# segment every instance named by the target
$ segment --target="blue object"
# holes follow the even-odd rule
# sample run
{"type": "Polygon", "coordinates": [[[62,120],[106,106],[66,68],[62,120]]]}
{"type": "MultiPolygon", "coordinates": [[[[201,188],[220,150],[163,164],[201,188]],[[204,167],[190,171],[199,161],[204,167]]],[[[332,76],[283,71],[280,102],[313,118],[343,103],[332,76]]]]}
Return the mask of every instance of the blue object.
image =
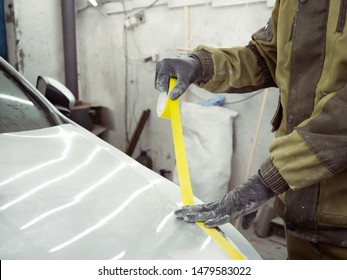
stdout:
{"type": "Polygon", "coordinates": [[[8,56],[7,51],[7,44],[6,31],[5,20],[4,1],[2,0],[0,0],[0,56],[7,60],[8,56]]]}
{"type": "Polygon", "coordinates": [[[199,103],[200,105],[205,106],[219,106],[223,105],[225,100],[225,96],[221,95],[218,96],[210,99],[208,99],[204,100],[199,103]]]}

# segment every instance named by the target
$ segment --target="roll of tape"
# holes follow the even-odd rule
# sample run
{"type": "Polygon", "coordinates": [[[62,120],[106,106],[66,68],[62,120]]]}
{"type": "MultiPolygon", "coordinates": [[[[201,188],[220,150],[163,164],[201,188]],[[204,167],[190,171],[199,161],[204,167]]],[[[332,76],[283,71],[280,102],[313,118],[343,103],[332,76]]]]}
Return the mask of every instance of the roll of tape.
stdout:
{"type": "Polygon", "coordinates": [[[167,93],[163,92],[162,91],[159,95],[157,105],[157,113],[158,117],[166,119],[170,119],[171,118],[170,113],[169,103],[171,102],[171,99],[169,98],[167,93]]]}
{"type": "MultiPolygon", "coordinates": [[[[178,99],[174,100],[170,100],[169,94],[176,84],[176,79],[170,78],[169,89],[168,94],[164,93],[160,93],[159,95],[157,107],[157,115],[162,118],[171,120],[172,133],[173,137],[178,177],[182,201],[183,205],[194,205],[194,199],[186,156],[183,133],[180,115],[179,104],[178,99]]],[[[236,260],[241,260],[245,259],[238,249],[233,246],[216,228],[206,228],[203,222],[197,222],[196,224],[211,237],[217,245],[219,245],[230,258],[236,260]]]]}

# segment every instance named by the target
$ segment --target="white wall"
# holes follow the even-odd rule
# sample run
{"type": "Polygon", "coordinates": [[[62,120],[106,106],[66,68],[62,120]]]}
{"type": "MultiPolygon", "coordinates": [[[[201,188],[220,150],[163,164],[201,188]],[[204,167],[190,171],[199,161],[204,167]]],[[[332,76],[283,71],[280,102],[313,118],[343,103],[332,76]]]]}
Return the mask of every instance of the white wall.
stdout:
{"type": "MultiPolygon", "coordinates": [[[[127,98],[128,102],[128,135],[132,134],[143,110],[150,109],[151,115],[143,131],[134,156],[138,156],[139,148],[151,150],[149,154],[154,162],[154,170],[164,169],[173,170],[175,160],[169,122],[159,119],[156,115],[157,92],[154,88],[155,62],[143,62],[143,58],[156,54],[161,58],[179,55],[178,48],[192,48],[199,44],[208,44],[219,46],[246,45],[252,33],[264,25],[270,16],[271,10],[264,1],[254,3],[216,7],[209,2],[200,0],[188,8],[181,7],[173,8],[175,0],[161,1],[155,6],[145,10],[145,22],[124,34],[124,13],[120,12],[123,7],[120,1],[105,5],[103,9],[91,7],[85,8],[88,4],[87,0],[77,0],[76,4],[77,14],[77,37],[80,98],[85,101],[92,102],[108,107],[110,111],[110,126],[105,139],[118,148],[124,151],[126,147],[125,118],[126,59],[128,68],[127,98]],[[116,12],[111,14],[106,13],[112,11],[116,12]]],[[[63,82],[64,76],[60,1],[46,0],[14,0],[17,13],[16,31],[21,48],[17,50],[21,72],[34,84],[38,74],[47,74],[63,82]]],[[[261,103],[264,95],[261,93],[242,103],[230,104],[250,95],[228,95],[226,107],[239,112],[234,127],[235,134],[233,166],[231,182],[232,186],[240,184],[245,178],[258,122],[261,103]]],[[[277,90],[271,89],[268,96],[251,169],[251,174],[267,156],[269,143],[273,136],[270,132],[269,122],[277,104],[277,90]]],[[[192,88],[198,94],[187,94],[186,99],[195,102],[212,95],[192,88]]],[[[138,11],[133,4],[133,10],[129,9],[127,13],[131,15],[138,11]]],[[[135,0],[126,0],[127,4],[142,3],[135,0]]],[[[146,4],[153,1],[141,1],[146,4]]],[[[220,3],[226,1],[213,0],[220,3]]]]}
{"type": "Polygon", "coordinates": [[[7,29],[9,50],[9,57],[10,63],[17,66],[21,73],[25,75],[31,82],[36,83],[36,75],[43,74],[54,77],[58,80],[64,82],[64,70],[62,46],[62,30],[60,1],[52,0],[41,1],[25,0],[5,0],[5,10],[7,19],[9,18],[10,10],[8,5],[13,3],[14,15],[13,20],[6,22],[7,29]]]}

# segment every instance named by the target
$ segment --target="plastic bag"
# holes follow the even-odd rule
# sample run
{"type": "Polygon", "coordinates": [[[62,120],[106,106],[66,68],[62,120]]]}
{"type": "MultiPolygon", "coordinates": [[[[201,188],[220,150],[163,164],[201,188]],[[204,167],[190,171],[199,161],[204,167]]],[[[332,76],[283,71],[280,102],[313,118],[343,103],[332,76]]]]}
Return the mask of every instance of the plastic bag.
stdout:
{"type": "MultiPolygon", "coordinates": [[[[231,168],[233,148],[233,121],[237,114],[236,112],[226,108],[217,106],[203,106],[198,104],[187,102],[183,102],[181,108],[181,119],[188,165],[191,182],[194,196],[205,202],[211,202],[219,199],[225,195],[228,191],[228,186],[231,174],[231,168]]],[[[175,167],[173,174],[173,181],[178,184],[177,168],[175,167]]]]}

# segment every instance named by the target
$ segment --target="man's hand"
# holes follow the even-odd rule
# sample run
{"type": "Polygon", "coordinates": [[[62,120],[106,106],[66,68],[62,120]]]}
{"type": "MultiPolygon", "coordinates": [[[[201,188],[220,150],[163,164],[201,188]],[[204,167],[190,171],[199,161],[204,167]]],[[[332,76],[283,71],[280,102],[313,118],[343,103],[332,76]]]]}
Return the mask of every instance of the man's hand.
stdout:
{"type": "Polygon", "coordinates": [[[197,57],[193,56],[189,56],[182,58],[167,58],[159,61],[156,65],[155,88],[161,92],[167,92],[169,88],[169,78],[176,78],[177,80],[176,86],[173,89],[170,94],[170,99],[174,100],[181,96],[191,84],[197,81],[201,74],[201,65],[200,61],[197,57]]]}
{"type": "Polygon", "coordinates": [[[203,221],[206,227],[216,227],[226,223],[230,222],[239,217],[241,217],[241,223],[243,228],[245,229],[250,226],[254,219],[256,214],[256,211],[270,199],[275,196],[275,193],[267,187],[259,174],[255,174],[243,184],[226,194],[223,198],[218,201],[206,204],[190,206],[185,206],[181,209],[175,211],[175,215],[187,222],[194,222],[203,221]]]}

